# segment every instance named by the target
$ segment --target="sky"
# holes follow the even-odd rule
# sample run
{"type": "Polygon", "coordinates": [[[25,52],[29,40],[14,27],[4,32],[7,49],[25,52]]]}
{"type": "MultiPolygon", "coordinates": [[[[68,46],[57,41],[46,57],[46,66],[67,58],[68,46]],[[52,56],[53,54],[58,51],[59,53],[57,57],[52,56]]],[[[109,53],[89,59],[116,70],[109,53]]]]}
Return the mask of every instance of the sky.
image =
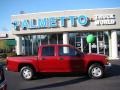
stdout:
{"type": "Polygon", "coordinates": [[[105,8],[120,8],[120,0],[0,0],[0,32],[6,32],[10,31],[11,25],[10,20],[11,22],[11,15],[16,15],[20,13],[20,11],[25,11],[23,12],[28,13],[45,12],[56,11],[69,10],[84,9],[88,9],[105,8]]]}

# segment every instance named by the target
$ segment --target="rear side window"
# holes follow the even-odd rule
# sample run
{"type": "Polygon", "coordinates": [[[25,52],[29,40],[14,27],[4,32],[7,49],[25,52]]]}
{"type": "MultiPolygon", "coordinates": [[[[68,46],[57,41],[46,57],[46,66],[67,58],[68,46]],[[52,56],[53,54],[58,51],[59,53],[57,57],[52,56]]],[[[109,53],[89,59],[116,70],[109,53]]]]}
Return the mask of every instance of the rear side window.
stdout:
{"type": "Polygon", "coordinates": [[[52,46],[46,46],[48,47],[43,47],[42,50],[42,56],[54,56],[54,47],[52,46]]]}

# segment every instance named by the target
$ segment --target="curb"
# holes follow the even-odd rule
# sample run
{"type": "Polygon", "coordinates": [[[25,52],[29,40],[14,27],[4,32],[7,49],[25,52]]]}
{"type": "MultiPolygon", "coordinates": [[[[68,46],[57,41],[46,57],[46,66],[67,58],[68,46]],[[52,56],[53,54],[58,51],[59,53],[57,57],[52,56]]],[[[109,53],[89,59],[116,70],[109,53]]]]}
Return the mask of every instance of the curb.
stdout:
{"type": "Polygon", "coordinates": [[[109,57],[109,60],[120,60],[120,58],[115,58],[109,57]]]}

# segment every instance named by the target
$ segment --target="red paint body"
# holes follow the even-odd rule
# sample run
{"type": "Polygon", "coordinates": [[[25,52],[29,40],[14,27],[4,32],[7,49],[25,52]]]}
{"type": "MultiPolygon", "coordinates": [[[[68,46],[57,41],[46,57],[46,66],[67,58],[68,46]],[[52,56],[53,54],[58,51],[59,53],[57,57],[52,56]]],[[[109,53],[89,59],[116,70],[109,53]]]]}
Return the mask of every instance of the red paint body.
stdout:
{"type": "Polygon", "coordinates": [[[18,72],[19,70],[20,65],[30,65],[34,68],[36,72],[45,73],[45,72],[49,73],[50,71],[50,73],[55,72],[77,72],[86,73],[88,70],[89,65],[93,63],[99,63],[104,66],[105,65],[107,65],[108,60],[106,60],[107,56],[98,54],[86,54],[82,53],[76,48],[70,45],[64,45],[60,44],[58,45],[54,44],[56,45],[44,45],[40,46],[38,52],[38,56],[23,56],[11,57],[7,57],[7,69],[10,71],[18,72]],[[60,45],[61,46],[65,46],[70,47],[74,49],[78,52],[79,52],[79,55],[75,56],[61,56],[58,54],[59,50],[60,45]],[[47,47],[49,46],[53,46],[54,48],[54,56],[42,56],[41,51],[42,53],[42,49],[43,47],[47,47]]]}

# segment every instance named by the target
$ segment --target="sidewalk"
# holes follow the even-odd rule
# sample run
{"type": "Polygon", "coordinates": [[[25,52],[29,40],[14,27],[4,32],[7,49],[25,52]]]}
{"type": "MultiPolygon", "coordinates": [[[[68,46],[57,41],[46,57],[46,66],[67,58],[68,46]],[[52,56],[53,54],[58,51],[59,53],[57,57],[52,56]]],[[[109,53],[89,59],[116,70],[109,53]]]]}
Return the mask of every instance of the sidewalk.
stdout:
{"type": "Polygon", "coordinates": [[[120,54],[117,58],[109,57],[108,56],[109,60],[120,60],[120,54]]]}

